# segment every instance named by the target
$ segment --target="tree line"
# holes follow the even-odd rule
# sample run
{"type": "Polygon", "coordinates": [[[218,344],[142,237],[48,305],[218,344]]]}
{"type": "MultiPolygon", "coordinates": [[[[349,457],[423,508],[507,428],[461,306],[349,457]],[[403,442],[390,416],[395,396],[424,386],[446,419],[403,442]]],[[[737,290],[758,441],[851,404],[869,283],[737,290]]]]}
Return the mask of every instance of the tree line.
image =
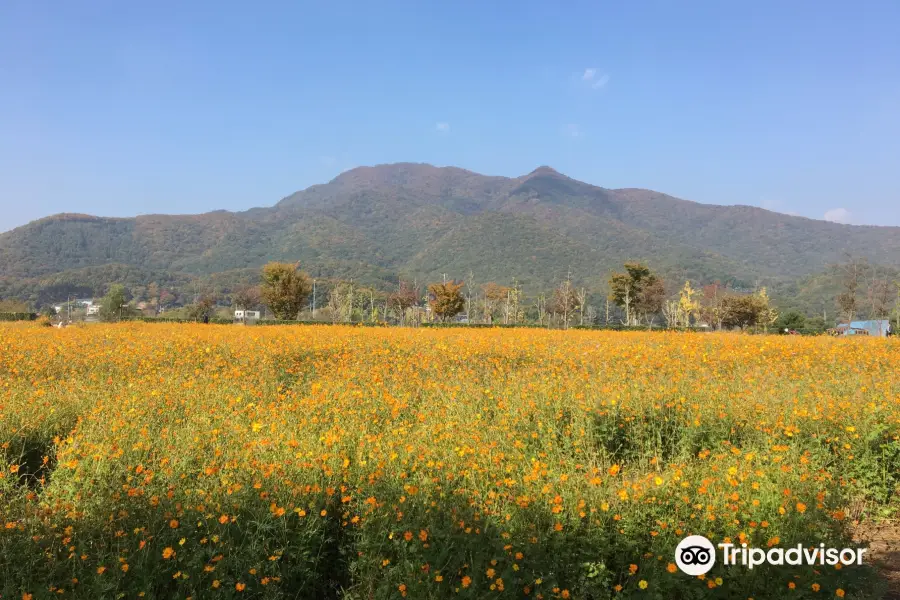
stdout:
{"type": "MultiPolygon", "coordinates": [[[[674,299],[668,299],[664,280],[646,265],[638,262],[627,262],[621,272],[612,273],[608,280],[609,293],[602,297],[575,283],[570,272],[550,293],[540,293],[527,297],[518,282],[506,285],[491,281],[481,284],[476,283],[473,276],[460,280],[444,277],[438,282],[420,283],[415,279],[400,279],[392,292],[386,292],[346,281],[333,282],[321,287],[297,264],[273,262],[262,267],[259,285],[241,288],[231,295],[232,308],[248,310],[267,309],[274,318],[282,320],[329,320],[333,322],[390,322],[402,325],[416,325],[426,322],[462,322],[474,324],[534,324],[565,329],[574,326],[602,325],[730,328],[770,327],[778,317],[764,287],[752,294],[740,294],[718,283],[696,290],[686,281],[674,299]]],[[[214,302],[207,296],[196,301],[192,314],[212,309],[214,302]]]]}
{"type": "MultiPolygon", "coordinates": [[[[100,319],[114,321],[142,314],[158,314],[167,307],[167,316],[198,320],[228,316],[224,304],[234,309],[259,310],[276,319],[329,321],[335,323],[376,322],[415,326],[425,322],[443,323],[456,321],[473,324],[529,324],[566,329],[572,326],[608,326],[729,329],[824,331],[829,325],[826,309],[821,317],[810,317],[792,310],[779,315],[764,287],[739,291],[717,281],[697,288],[689,280],[670,292],[663,278],[644,263],[632,261],[609,275],[604,293],[588,290],[567,273],[551,291],[527,294],[515,279],[509,286],[493,281],[479,283],[471,272],[464,280],[443,276],[440,281],[423,283],[414,278],[400,278],[390,292],[350,281],[319,280],[310,277],[298,263],[270,262],[261,268],[258,281],[221,294],[198,290],[192,295],[183,289],[177,294],[153,282],[130,294],[121,284],[113,284],[100,303],[100,319]],[[176,298],[184,304],[173,307],[176,298]]],[[[839,286],[833,316],[846,323],[865,314],[873,318],[893,318],[900,330],[900,286],[891,282],[889,273],[864,260],[850,258],[834,267],[832,277],[839,286]]],[[[5,301],[12,308],[22,309],[21,303],[5,301]]]]}

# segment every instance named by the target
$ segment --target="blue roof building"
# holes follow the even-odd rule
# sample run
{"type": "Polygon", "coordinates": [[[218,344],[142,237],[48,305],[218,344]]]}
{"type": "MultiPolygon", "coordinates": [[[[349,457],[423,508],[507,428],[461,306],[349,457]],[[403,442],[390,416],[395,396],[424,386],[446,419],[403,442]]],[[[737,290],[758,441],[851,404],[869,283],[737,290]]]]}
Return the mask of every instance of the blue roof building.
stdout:
{"type": "Polygon", "coordinates": [[[889,320],[870,320],[866,321],[854,321],[850,323],[849,327],[842,331],[842,335],[867,335],[879,337],[886,337],[892,333],[891,325],[889,320]]]}

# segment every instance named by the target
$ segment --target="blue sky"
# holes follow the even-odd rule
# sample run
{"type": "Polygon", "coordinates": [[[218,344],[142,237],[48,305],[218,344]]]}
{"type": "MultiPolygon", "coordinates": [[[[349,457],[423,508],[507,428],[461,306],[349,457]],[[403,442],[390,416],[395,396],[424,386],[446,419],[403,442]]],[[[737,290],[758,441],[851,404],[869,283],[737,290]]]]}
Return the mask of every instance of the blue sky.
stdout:
{"type": "Polygon", "coordinates": [[[182,213],[261,206],[355,166],[401,161],[454,165],[484,173],[517,176],[545,164],[578,179],[607,187],[643,187],[706,203],[757,205],[779,211],[859,223],[900,225],[900,3],[893,0],[844,1],[534,2],[293,2],[50,0],[3,0],[0,13],[0,232],[58,211],[124,216],[146,213],[182,213]]]}

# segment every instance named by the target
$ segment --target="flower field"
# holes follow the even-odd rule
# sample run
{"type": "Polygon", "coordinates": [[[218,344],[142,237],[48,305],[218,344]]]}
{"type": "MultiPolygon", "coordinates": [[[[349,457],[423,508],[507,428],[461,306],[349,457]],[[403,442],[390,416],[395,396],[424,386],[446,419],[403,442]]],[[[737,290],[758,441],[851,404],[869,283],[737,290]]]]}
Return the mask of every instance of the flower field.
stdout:
{"type": "Polygon", "coordinates": [[[581,331],[221,326],[150,324],[97,325],[59,330],[15,323],[0,325],[0,595],[4,598],[413,598],[864,598],[878,590],[870,567],[716,567],[706,576],[690,577],[675,569],[673,549],[688,533],[757,546],[819,545],[847,547],[852,520],[896,507],[900,470],[900,343],[894,340],[581,331]]]}

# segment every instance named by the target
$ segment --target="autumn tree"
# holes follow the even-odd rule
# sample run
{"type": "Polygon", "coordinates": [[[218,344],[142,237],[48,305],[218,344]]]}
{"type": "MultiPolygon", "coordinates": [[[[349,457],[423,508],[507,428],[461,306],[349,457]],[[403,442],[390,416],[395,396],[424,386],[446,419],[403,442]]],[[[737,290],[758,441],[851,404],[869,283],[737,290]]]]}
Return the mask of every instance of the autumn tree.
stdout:
{"type": "Polygon", "coordinates": [[[648,326],[652,325],[656,315],[661,312],[666,293],[663,279],[653,276],[646,283],[640,291],[635,306],[638,318],[644,321],[648,326]]]}
{"type": "Polygon", "coordinates": [[[691,286],[689,281],[686,281],[680,292],[677,300],[666,301],[663,312],[668,327],[690,327],[692,318],[698,311],[700,306],[696,291],[691,286]]]}
{"type": "Polygon", "coordinates": [[[700,299],[699,316],[708,325],[717,329],[721,329],[723,324],[724,310],[723,303],[728,294],[728,287],[718,282],[713,283],[703,287],[700,299]]]}
{"type": "Polygon", "coordinates": [[[768,297],[764,287],[759,293],[742,295],[728,295],[724,297],[721,304],[722,308],[722,326],[729,328],[737,327],[743,329],[758,325],[771,326],[777,319],[777,312],[769,304],[768,297]]]}
{"type": "Polygon", "coordinates": [[[648,324],[652,323],[652,317],[661,311],[665,298],[664,282],[645,265],[635,262],[629,262],[624,265],[625,273],[617,272],[612,274],[609,279],[609,299],[618,306],[625,310],[625,325],[637,325],[643,320],[647,320],[648,324]]]}
{"type": "Polygon", "coordinates": [[[870,275],[867,279],[866,299],[869,311],[869,318],[874,319],[885,319],[891,311],[891,307],[893,292],[893,285],[876,265],[872,265],[870,271],[870,275]]]}
{"type": "Polygon", "coordinates": [[[402,325],[405,321],[406,311],[416,305],[418,301],[418,293],[414,286],[403,280],[400,280],[396,291],[389,296],[388,301],[389,307],[396,312],[402,325]]]}
{"type": "Polygon", "coordinates": [[[305,273],[299,270],[299,263],[295,264],[274,262],[270,262],[262,268],[262,282],[260,293],[263,300],[278,319],[289,320],[296,319],[303,308],[311,289],[310,279],[305,273]]]}
{"type": "Polygon", "coordinates": [[[433,314],[442,321],[449,319],[457,315],[464,310],[465,303],[465,299],[461,291],[464,284],[463,282],[456,283],[452,281],[447,281],[440,283],[435,283],[428,286],[428,290],[431,296],[430,303],[433,314]]]}
{"type": "Polygon", "coordinates": [[[232,303],[235,309],[244,310],[255,310],[261,303],[261,297],[260,288],[256,286],[248,286],[237,289],[232,295],[232,303]]]}
{"type": "Polygon", "coordinates": [[[207,321],[214,316],[215,308],[215,301],[211,296],[204,294],[199,297],[196,302],[188,306],[186,313],[188,318],[197,321],[207,321]]]}
{"type": "Polygon", "coordinates": [[[355,291],[352,282],[340,282],[331,289],[329,295],[329,299],[326,307],[329,311],[333,322],[351,322],[353,314],[355,291]]]}
{"type": "Polygon", "coordinates": [[[508,288],[503,310],[505,324],[515,323],[524,318],[520,307],[522,300],[522,292],[519,287],[518,281],[515,279],[512,288],[508,288]]]}
{"type": "Polygon", "coordinates": [[[507,302],[510,288],[498,284],[494,282],[489,282],[482,287],[484,297],[483,306],[483,316],[486,323],[493,323],[494,314],[507,302]]]}
{"type": "Polygon", "coordinates": [[[724,298],[722,302],[723,315],[722,320],[722,325],[727,328],[731,328],[738,327],[742,329],[756,324],[759,317],[760,307],[753,297],[749,295],[729,295],[724,298]]]}
{"type": "Polygon", "coordinates": [[[759,315],[757,321],[757,325],[761,325],[767,331],[770,326],[774,325],[778,318],[778,311],[771,304],[766,288],[764,286],[754,295],[759,305],[759,315]]]}
{"type": "Polygon", "coordinates": [[[578,295],[568,276],[554,291],[551,303],[551,312],[561,315],[563,319],[563,328],[567,329],[570,320],[579,306],[579,302],[578,295]]]}
{"type": "Polygon", "coordinates": [[[177,298],[171,291],[167,290],[161,290],[159,296],[159,308],[165,308],[170,307],[176,302],[177,298]]]}
{"type": "Polygon", "coordinates": [[[859,288],[864,276],[867,265],[867,260],[855,258],[848,254],[846,261],[837,267],[841,289],[836,299],[836,303],[839,309],[841,317],[848,323],[854,320],[858,310],[858,298],[859,288]]]}
{"type": "Polygon", "coordinates": [[[700,306],[698,294],[692,287],[690,281],[686,281],[680,292],[678,304],[680,317],[682,326],[687,327],[691,325],[692,318],[698,313],[700,306]]]}

